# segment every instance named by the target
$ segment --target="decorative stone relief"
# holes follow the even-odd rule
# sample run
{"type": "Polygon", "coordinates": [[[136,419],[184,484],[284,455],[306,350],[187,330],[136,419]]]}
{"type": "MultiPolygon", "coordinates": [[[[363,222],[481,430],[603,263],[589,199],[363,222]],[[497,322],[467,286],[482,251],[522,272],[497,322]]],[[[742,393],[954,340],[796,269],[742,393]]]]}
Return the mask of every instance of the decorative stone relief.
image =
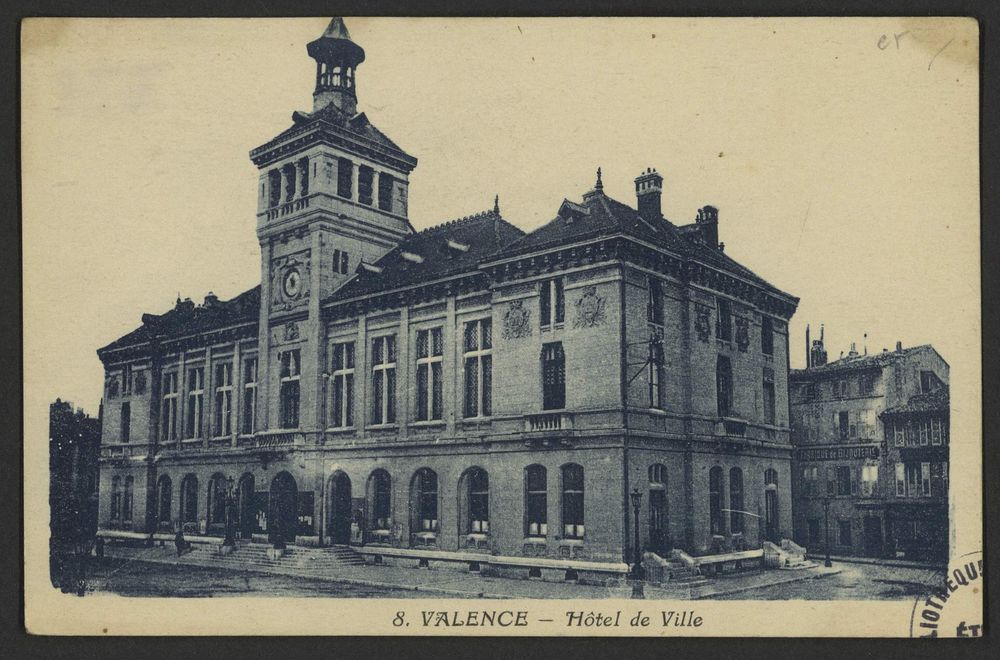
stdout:
{"type": "Polygon", "coordinates": [[[708,343],[711,330],[710,321],[710,308],[699,305],[696,308],[695,330],[698,338],[701,342],[708,343]]]}
{"type": "Polygon", "coordinates": [[[146,384],[146,377],[144,372],[140,372],[135,375],[134,382],[134,389],[137,394],[143,394],[145,390],[146,384]]]}
{"type": "Polygon", "coordinates": [[[504,315],[503,322],[503,330],[502,335],[504,339],[514,339],[528,336],[532,334],[530,322],[530,310],[524,306],[523,300],[515,300],[510,303],[504,315]]]}
{"type": "Polygon", "coordinates": [[[605,319],[605,298],[598,295],[596,286],[590,286],[585,291],[583,295],[576,301],[576,317],[574,323],[574,327],[594,327],[603,323],[605,319]]]}
{"type": "Polygon", "coordinates": [[[742,352],[747,352],[749,344],[749,322],[745,317],[737,316],[735,319],[736,329],[735,338],[738,348],[742,352]]]}
{"type": "Polygon", "coordinates": [[[298,324],[294,322],[287,322],[284,327],[284,341],[294,341],[299,339],[300,335],[298,324]]]}

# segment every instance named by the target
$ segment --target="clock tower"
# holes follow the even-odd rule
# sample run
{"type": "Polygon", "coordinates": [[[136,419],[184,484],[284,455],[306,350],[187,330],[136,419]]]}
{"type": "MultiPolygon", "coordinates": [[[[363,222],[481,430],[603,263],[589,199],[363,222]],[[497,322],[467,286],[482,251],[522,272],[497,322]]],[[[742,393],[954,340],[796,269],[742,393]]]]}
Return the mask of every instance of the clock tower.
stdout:
{"type": "Polygon", "coordinates": [[[251,160],[259,168],[257,234],[261,249],[261,292],[258,368],[258,431],[297,430],[308,434],[324,429],[324,373],[326,360],[321,312],[323,300],[351,277],[361,262],[373,263],[414,231],[407,216],[408,176],[418,162],[375,127],[357,108],[357,67],[365,60],[364,50],[352,40],[343,19],[333,18],[321,36],[307,45],[307,53],[317,62],[312,112],[293,112],[292,126],[250,153],[251,160]]]}

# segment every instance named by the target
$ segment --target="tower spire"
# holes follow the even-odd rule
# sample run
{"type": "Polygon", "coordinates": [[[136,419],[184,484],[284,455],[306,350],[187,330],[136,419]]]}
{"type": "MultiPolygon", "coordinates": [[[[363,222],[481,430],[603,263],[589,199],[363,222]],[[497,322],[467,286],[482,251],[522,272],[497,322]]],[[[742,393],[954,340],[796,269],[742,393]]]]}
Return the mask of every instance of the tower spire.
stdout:
{"type": "Polygon", "coordinates": [[[331,104],[350,115],[355,114],[357,102],[356,91],[356,67],[365,60],[364,50],[351,39],[348,29],[342,18],[334,17],[320,37],[307,45],[307,53],[317,62],[316,85],[314,93],[314,113],[331,104]]]}
{"type": "Polygon", "coordinates": [[[603,190],[602,175],[602,171],[600,166],[598,166],[596,174],[596,182],[594,188],[596,190],[603,190]]]}

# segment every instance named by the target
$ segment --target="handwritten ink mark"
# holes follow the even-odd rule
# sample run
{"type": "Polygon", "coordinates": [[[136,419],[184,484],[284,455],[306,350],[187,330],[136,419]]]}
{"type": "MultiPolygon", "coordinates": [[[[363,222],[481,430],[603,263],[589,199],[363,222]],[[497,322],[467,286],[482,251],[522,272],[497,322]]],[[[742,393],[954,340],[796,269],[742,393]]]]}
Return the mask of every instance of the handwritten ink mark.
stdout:
{"type": "Polygon", "coordinates": [[[952,37],[931,59],[928,65],[928,71],[930,70],[933,63],[938,56],[954,41],[954,37],[952,37]]]}

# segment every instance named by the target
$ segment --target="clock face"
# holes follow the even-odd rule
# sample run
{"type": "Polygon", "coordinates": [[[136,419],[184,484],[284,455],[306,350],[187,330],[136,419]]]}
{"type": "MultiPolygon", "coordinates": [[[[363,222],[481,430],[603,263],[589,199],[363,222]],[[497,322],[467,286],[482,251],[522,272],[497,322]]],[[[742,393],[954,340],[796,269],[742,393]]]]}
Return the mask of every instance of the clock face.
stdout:
{"type": "Polygon", "coordinates": [[[287,297],[294,298],[300,294],[302,285],[301,275],[298,270],[293,268],[287,271],[283,280],[283,290],[287,297]]]}

